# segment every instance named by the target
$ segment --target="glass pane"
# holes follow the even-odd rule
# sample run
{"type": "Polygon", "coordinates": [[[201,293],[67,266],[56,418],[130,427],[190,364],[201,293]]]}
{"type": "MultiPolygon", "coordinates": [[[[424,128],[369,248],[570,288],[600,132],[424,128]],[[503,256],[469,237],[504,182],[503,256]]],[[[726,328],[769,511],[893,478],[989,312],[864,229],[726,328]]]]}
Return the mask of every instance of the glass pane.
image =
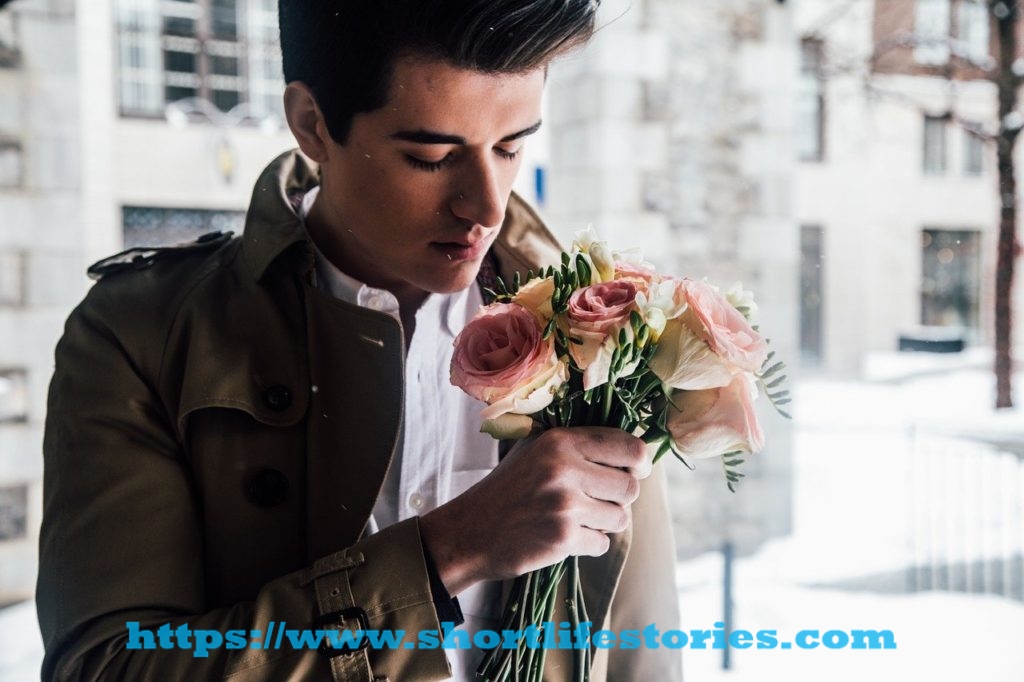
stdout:
{"type": "Polygon", "coordinates": [[[27,485],[0,487],[0,541],[10,541],[25,538],[27,534],[27,515],[28,489],[27,485]]]}
{"type": "Polygon", "coordinates": [[[923,151],[923,169],[926,174],[940,174],[946,171],[946,120],[941,118],[926,116],[924,120],[923,151]]]}
{"type": "Polygon", "coordinates": [[[823,350],[822,330],[823,324],[823,233],[822,227],[812,226],[802,226],[801,231],[800,304],[800,346],[802,360],[807,364],[819,364],[822,358],[823,350]]]}
{"type": "Polygon", "coordinates": [[[921,322],[925,325],[976,329],[978,325],[978,307],[980,279],[979,232],[966,230],[937,230],[925,229],[922,234],[922,261],[921,322]]]}
{"type": "Polygon", "coordinates": [[[938,65],[945,64],[949,59],[950,17],[951,9],[950,0],[918,0],[916,7],[915,26],[915,37],[918,43],[914,50],[914,59],[920,63],[930,65],[938,65]]]}
{"type": "Polygon", "coordinates": [[[216,230],[240,233],[244,226],[245,213],[241,211],[221,211],[197,209],[174,209],[155,207],[124,206],[122,210],[122,220],[125,248],[174,244],[191,240],[202,234],[216,230]]]}
{"type": "Polygon", "coordinates": [[[213,0],[211,11],[212,35],[218,38],[235,38],[238,34],[238,12],[237,5],[235,0],[213,0]]]}
{"type": "Polygon", "coordinates": [[[169,86],[165,88],[165,98],[168,103],[174,102],[179,100],[198,96],[198,90],[195,88],[176,86],[169,86]]]}
{"type": "Polygon", "coordinates": [[[7,307],[17,307],[23,305],[25,301],[24,289],[25,277],[25,253],[14,251],[0,252],[0,306],[7,307]]]}
{"type": "Polygon", "coordinates": [[[230,57],[214,56],[210,58],[210,66],[212,74],[221,75],[227,75],[234,76],[239,75],[239,59],[236,57],[230,57]]]}
{"type": "Polygon", "coordinates": [[[173,17],[169,16],[164,18],[164,22],[163,33],[167,35],[178,36],[193,37],[197,36],[197,23],[194,19],[182,17],[173,17]]]}
{"type": "Polygon", "coordinates": [[[0,423],[22,423],[28,421],[28,393],[27,374],[25,369],[0,369],[0,423]]]}
{"type": "Polygon", "coordinates": [[[169,51],[165,51],[164,55],[165,61],[165,69],[168,71],[194,73],[197,71],[197,60],[195,54],[182,52],[169,51]]]}
{"type": "Polygon", "coordinates": [[[964,130],[964,173],[973,176],[981,175],[983,173],[984,143],[980,138],[964,130]]]}
{"type": "Polygon", "coordinates": [[[213,93],[213,102],[222,111],[227,112],[239,104],[241,100],[240,93],[236,91],[215,90],[213,93]]]}

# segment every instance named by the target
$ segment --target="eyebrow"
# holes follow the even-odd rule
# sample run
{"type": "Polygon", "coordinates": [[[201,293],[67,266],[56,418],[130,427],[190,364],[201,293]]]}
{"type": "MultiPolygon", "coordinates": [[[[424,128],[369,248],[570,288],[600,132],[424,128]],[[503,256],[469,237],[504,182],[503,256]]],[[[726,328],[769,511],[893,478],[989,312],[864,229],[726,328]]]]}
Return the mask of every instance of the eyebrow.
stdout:
{"type": "MultiPolygon", "coordinates": [[[[393,139],[420,144],[438,144],[467,145],[465,137],[421,129],[415,130],[399,131],[389,136],[393,139]]],[[[502,138],[500,142],[507,143],[535,133],[540,129],[543,121],[538,121],[529,127],[502,138]]]]}

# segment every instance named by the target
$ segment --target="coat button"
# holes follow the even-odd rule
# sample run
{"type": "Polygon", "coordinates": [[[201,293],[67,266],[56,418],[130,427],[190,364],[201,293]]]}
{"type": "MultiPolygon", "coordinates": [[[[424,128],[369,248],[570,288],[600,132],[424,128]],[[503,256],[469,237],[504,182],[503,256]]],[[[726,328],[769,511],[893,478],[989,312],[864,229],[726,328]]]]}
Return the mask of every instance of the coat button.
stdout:
{"type": "Polygon", "coordinates": [[[264,400],[271,409],[277,411],[284,411],[291,405],[291,394],[288,388],[280,385],[276,385],[267,389],[264,395],[264,400]]]}
{"type": "Polygon", "coordinates": [[[272,468],[266,468],[256,472],[248,477],[245,483],[245,495],[250,502],[257,506],[267,508],[276,506],[282,503],[286,498],[289,483],[287,477],[281,472],[272,468]]]}

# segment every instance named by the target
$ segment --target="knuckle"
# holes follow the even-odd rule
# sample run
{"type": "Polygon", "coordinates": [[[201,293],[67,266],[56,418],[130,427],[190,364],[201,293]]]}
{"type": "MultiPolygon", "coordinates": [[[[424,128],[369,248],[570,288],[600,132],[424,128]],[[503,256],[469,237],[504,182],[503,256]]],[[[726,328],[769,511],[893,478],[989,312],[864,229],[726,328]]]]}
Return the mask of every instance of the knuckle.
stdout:
{"type": "Polygon", "coordinates": [[[646,460],[646,445],[641,439],[631,436],[630,437],[630,455],[639,463],[646,460]]]}
{"type": "Polygon", "coordinates": [[[625,497],[627,502],[630,503],[634,502],[640,495],[640,482],[636,477],[629,475],[626,479],[626,484],[625,497]]]}

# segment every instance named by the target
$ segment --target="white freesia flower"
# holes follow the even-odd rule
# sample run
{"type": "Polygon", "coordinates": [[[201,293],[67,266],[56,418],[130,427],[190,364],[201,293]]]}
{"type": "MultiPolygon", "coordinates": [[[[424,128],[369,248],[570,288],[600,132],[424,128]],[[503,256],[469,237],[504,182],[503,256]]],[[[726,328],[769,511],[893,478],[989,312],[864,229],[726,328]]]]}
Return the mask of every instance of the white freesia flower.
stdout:
{"type": "Polygon", "coordinates": [[[612,281],[615,277],[615,265],[613,253],[605,241],[596,241],[591,245],[589,253],[593,266],[593,271],[591,284],[612,281]]]}
{"type": "Polygon", "coordinates": [[[745,317],[749,318],[757,312],[758,308],[754,300],[754,295],[752,291],[744,290],[741,282],[737,281],[725,294],[727,301],[734,307],[738,309],[746,308],[745,317]]]}

